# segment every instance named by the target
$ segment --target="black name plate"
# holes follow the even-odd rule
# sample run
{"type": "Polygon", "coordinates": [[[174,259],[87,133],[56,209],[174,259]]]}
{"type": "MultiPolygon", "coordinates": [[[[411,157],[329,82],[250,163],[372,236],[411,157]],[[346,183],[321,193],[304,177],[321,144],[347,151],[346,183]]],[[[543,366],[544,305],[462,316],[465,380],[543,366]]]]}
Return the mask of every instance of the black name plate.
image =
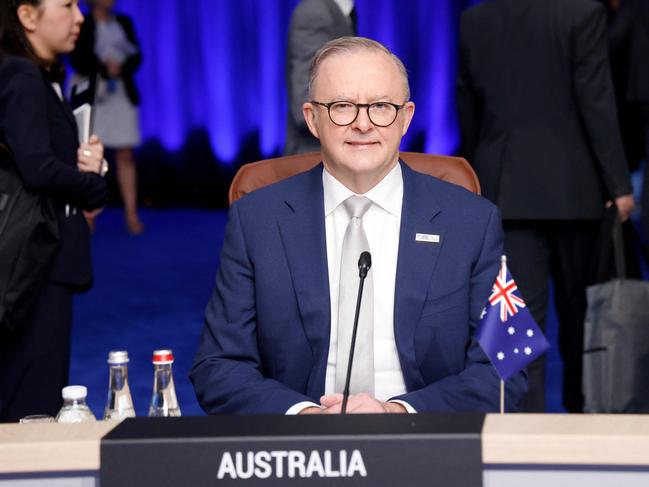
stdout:
{"type": "Polygon", "coordinates": [[[348,485],[361,486],[456,486],[469,487],[482,485],[481,432],[484,418],[482,414],[442,413],[407,415],[292,416],[221,416],[174,418],[135,418],[124,421],[101,441],[101,487],[136,485],[141,487],[182,486],[274,486],[297,485],[322,486],[348,485]]]}

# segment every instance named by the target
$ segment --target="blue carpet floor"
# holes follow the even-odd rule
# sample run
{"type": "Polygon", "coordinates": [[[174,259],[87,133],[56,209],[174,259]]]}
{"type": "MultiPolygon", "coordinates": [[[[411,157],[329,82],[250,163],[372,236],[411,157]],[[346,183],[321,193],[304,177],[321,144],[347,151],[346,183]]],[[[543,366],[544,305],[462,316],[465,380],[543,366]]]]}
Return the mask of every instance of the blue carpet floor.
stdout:
{"type": "MultiPolygon", "coordinates": [[[[86,385],[89,391],[88,402],[96,416],[101,417],[107,393],[108,379],[107,355],[110,350],[127,349],[130,355],[129,380],[137,414],[146,416],[153,384],[152,350],[160,348],[171,348],[175,354],[174,374],[176,390],[183,415],[204,415],[197,402],[187,375],[196,349],[203,323],[203,313],[212,291],[226,219],[226,211],[169,210],[163,211],[143,211],[142,217],[146,230],[142,236],[132,237],[125,232],[120,209],[107,209],[98,218],[93,243],[95,282],[91,292],[76,297],[72,344],[71,383],[86,385]]],[[[555,345],[548,353],[547,409],[551,412],[561,412],[561,362],[555,345]]],[[[551,312],[546,331],[550,341],[556,345],[556,319],[551,312]]]]}
{"type": "Polygon", "coordinates": [[[91,292],[76,297],[72,344],[71,384],[84,384],[89,388],[88,403],[96,416],[101,417],[107,393],[108,379],[107,355],[110,350],[127,349],[130,355],[129,380],[137,414],[146,416],[153,384],[152,350],[160,348],[171,348],[175,354],[174,376],[177,393],[183,415],[203,414],[195,398],[188,374],[198,342],[203,322],[203,312],[210,296],[214,281],[226,218],[226,211],[213,212],[190,210],[147,211],[141,213],[146,232],[140,237],[129,236],[125,231],[120,210],[108,208],[98,219],[93,244],[95,281],[91,292]]]}

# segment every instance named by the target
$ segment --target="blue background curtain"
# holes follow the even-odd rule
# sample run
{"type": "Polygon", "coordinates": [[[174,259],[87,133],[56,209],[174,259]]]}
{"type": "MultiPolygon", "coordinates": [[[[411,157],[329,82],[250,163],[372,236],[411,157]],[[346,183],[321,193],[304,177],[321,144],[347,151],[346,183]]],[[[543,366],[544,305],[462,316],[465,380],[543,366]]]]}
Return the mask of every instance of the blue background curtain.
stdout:
{"type": "MultiPolygon", "coordinates": [[[[118,0],[117,10],[132,16],[142,44],[144,63],[137,77],[143,96],[141,119],[144,144],[138,154],[140,189],[146,203],[197,203],[197,192],[205,195],[198,204],[223,203],[230,177],[239,164],[279,154],[283,148],[286,107],[284,60],[290,14],[299,0],[118,0]],[[179,187],[191,195],[178,195],[179,187]]],[[[89,385],[89,400],[94,413],[101,414],[105,398],[105,356],[109,349],[128,349],[131,355],[131,385],[139,416],[145,414],[151,387],[150,352],[155,347],[171,347],[176,354],[175,378],[183,414],[201,414],[187,375],[198,340],[204,307],[213,284],[218,252],[214,245],[223,238],[225,212],[145,212],[147,229],[144,237],[134,240],[123,233],[121,213],[109,210],[101,217],[94,243],[96,287],[76,300],[71,382],[89,385]],[[160,296],[174,296],[162,301],[160,296]]],[[[381,41],[402,58],[409,72],[413,100],[417,103],[415,118],[402,148],[442,154],[454,153],[459,139],[455,110],[454,89],[457,62],[459,19],[462,10],[481,0],[356,0],[360,34],[381,41]]],[[[555,346],[549,355],[549,411],[561,411],[560,360],[555,346]]],[[[556,319],[550,318],[546,331],[556,344],[556,319]]]]}
{"type": "MultiPolygon", "coordinates": [[[[144,142],[164,153],[180,153],[198,133],[213,163],[226,171],[255,158],[271,157],[281,153],[284,141],[286,111],[285,52],[290,15],[298,0],[118,0],[116,9],[132,17],[142,46],[144,63],[137,76],[143,99],[141,107],[141,128],[144,142]]],[[[453,95],[457,53],[457,40],[460,11],[480,0],[356,0],[359,34],[381,41],[401,57],[409,71],[413,99],[417,106],[415,118],[401,148],[444,154],[452,153],[459,143],[453,95]]],[[[188,158],[176,157],[167,160],[170,165],[184,165],[188,158]]]]}

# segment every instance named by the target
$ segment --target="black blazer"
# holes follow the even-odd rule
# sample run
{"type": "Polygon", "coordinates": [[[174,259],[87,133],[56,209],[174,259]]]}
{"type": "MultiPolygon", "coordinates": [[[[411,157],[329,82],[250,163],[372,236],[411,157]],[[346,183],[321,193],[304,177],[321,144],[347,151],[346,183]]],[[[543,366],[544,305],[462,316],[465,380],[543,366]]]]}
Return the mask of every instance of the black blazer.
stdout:
{"type": "Polygon", "coordinates": [[[624,100],[631,102],[649,102],[649,64],[647,60],[649,56],[649,2],[645,0],[626,0],[615,15],[609,30],[609,38],[612,52],[624,50],[627,56],[624,76],[626,80],[626,86],[624,86],[624,100]]]}
{"type": "Polygon", "coordinates": [[[630,169],[634,171],[645,157],[645,111],[649,110],[649,37],[649,0],[625,0],[618,10],[610,10],[609,39],[612,73],[618,107],[618,116],[624,145],[630,169]]]}
{"type": "MultiPolygon", "coordinates": [[[[86,76],[92,76],[98,74],[107,79],[108,77],[106,68],[95,54],[95,32],[96,24],[92,15],[87,15],[81,29],[80,35],[75,49],[70,56],[70,62],[73,68],[80,74],[86,76]]],[[[135,82],[134,75],[141,64],[142,60],[141,50],[131,21],[126,15],[116,14],[115,19],[122,27],[128,40],[137,47],[137,53],[127,58],[122,67],[121,78],[124,83],[125,89],[132,104],[138,105],[140,101],[140,95],[135,82]]]]}
{"type": "Polygon", "coordinates": [[[505,219],[588,219],[601,217],[606,199],[629,194],[632,190],[619,130],[607,51],[605,8],[591,0],[491,0],[466,11],[461,18],[461,57],[457,88],[457,98],[462,136],[461,153],[470,160],[480,179],[484,195],[499,206],[505,219]]]}
{"type": "Polygon", "coordinates": [[[49,281],[80,287],[88,286],[92,280],[89,230],[82,211],[103,207],[106,199],[106,181],[98,175],[78,172],[77,165],[78,135],[75,120],[68,106],[60,100],[52,85],[46,72],[41,70],[28,60],[15,57],[7,57],[0,64],[0,139],[10,150],[24,185],[29,190],[49,195],[54,202],[60,229],[60,248],[53,265],[49,281]]]}

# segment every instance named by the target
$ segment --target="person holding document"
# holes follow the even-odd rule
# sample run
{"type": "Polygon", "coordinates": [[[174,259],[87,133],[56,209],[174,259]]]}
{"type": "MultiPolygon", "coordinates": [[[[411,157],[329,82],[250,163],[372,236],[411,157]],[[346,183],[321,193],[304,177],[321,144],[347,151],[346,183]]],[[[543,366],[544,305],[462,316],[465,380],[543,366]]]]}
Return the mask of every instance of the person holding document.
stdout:
{"type": "MultiPolygon", "coordinates": [[[[59,246],[36,305],[25,323],[16,323],[12,330],[0,328],[0,421],[15,421],[23,416],[36,413],[55,415],[61,405],[61,388],[68,384],[70,337],[73,293],[88,288],[92,280],[89,231],[82,210],[97,210],[105,204],[106,184],[102,176],[106,169],[102,142],[94,135],[87,143],[79,145],[77,127],[72,113],[62,97],[60,82],[65,74],[57,56],[73,50],[83,19],[76,1],[48,0],[13,0],[0,2],[0,125],[1,165],[15,167],[26,191],[50,199],[55,210],[59,236],[59,246]]],[[[0,259],[11,259],[15,256],[0,255],[0,259]]]]}
{"type": "MultiPolygon", "coordinates": [[[[372,264],[365,279],[347,411],[351,413],[396,413],[434,411],[497,411],[499,406],[499,377],[473,337],[499,267],[502,251],[502,227],[496,206],[465,189],[413,171],[399,159],[399,145],[414,115],[406,71],[401,61],[380,43],[365,38],[345,37],[328,42],[316,53],[311,66],[307,101],[302,109],[310,131],[320,140],[322,163],[311,170],[248,194],[231,206],[213,297],[207,307],[204,331],[190,376],[203,409],[209,413],[339,414],[341,409],[359,281],[359,250],[371,252],[372,264]]],[[[524,372],[508,381],[506,405],[515,410],[526,389],[524,372]]]]}

